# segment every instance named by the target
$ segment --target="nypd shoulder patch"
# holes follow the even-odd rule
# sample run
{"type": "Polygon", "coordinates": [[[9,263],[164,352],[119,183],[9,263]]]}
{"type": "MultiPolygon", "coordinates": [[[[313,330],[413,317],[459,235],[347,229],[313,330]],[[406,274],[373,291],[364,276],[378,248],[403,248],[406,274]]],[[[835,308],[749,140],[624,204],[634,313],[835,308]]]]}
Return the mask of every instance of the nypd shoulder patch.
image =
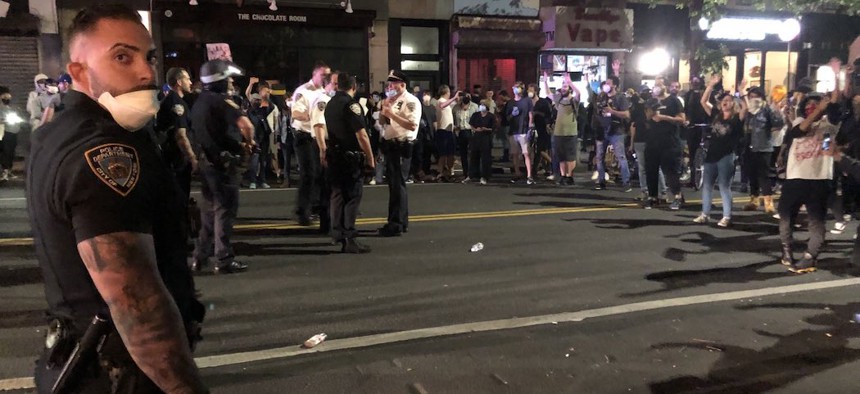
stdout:
{"type": "Polygon", "coordinates": [[[180,104],[177,104],[173,106],[172,110],[177,116],[181,116],[184,115],[185,111],[184,107],[180,104]]]}
{"type": "Polygon", "coordinates": [[[406,106],[409,110],[414,112],[416,108],[416,104],[414,102],[410,102],[406,104],[406,106]]]}
{"type": "Polygon", "coordinates": [[[351,103],[349,107],[350,110],[357,115],[362,116],[362,110],[361,106],[357,103],[351,103]]]}
{"type": "Polygon", "coordinates": [[[321,100],[317,102],[317,109],[320,111],[324,111],[326,107],[327,103],[325,101],[321,100]]]}
{"type": "Polygon", "coordinates": [[[134,148],[130,146],[122,144],[104,144],[89,150],[84,153],[86,159],[89,166],[99,179],[116,192],[125,197],[131,192],[138,182],[140,174],[140,167],[138,154],[134,148]]]}

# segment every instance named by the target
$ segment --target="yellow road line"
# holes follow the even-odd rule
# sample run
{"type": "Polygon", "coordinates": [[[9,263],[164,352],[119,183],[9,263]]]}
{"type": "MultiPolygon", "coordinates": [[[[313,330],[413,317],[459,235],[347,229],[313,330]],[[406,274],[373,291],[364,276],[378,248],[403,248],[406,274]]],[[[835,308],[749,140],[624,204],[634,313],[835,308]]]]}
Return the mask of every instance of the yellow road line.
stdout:
{"type": "MultiPolygon", "coordinates": [[[[422,215],[410,216],[409,221],[416,222],[481,219],[560,214],[610,211],[638,207],[639,203],[621,203],[611,205],[587,207],[527,209],[515,210],[442,214],[422,215]]],[[[292,220],[264,223],[235,225],[234,229],[238,231],[269,230],[287,230],[308,228],[297,224],[292,220]]],[[[0,238],[0,246],[28,246],[33,244],[33,238],[0,238]]],[[[383,217],[375,218],[361,218],[356,221],[356,225],[378,225],[387,223],[387,219],[383,217]]],[[[734,202],[745,201],[748,197],[736,197],[734,202]]],[[[702,203],[700,200],[689,200],[688,204],[702,203]]],[[[715,200],[719,204],[722,200],[715,200]]]]}

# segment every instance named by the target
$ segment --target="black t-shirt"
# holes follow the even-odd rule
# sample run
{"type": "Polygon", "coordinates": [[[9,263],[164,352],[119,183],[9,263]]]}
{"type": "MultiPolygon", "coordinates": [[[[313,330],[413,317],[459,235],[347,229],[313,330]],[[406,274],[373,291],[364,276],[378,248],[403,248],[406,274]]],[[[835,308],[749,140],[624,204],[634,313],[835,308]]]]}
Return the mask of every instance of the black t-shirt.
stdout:
{"type": "Polygon", "coordinates": [[[156,117],[156,124],[155,128],[164,157],[166,161],[175,167],[181,165],[184,161],[182,153],[176,140],[176,133],[177,129],[185,129],[189,140],[193,139],[190,128],[190,111],[184,100],[174,91],[170,91],[168,95],[161,101],[159,110],[156,117]]]}
{"type": "MultiPolygon", "coordinates": [[[[474,131],[477,128],[487,128],[491,129],[491,130],[495,128],[495,119],[494,114],[488,113],[484,117],[481,112],[475,112],[470,119],[469,123],[474,131]]],[[[482,133],[487,131],[481,131],[482,133]]]]}
{"type": "Polygon", "coordinates": [[[713,163],[718,161],[727,155],[735,152],[743,136],[744,132],[743,120],[741,121],[738,114],[734,114],[730,119],[724,119],[721,112],[715,109],[715,112],[711,130],[711,136],[708,147],[708,151],[704,162],[713,163]]]}
{"type": "Polygon", "coordinates": [[[332,146],[340,148],[347,151],[362,151],[355,134],[362,129],[366,129],[365,116],[362,108],[360,104],[346,93],[339,90],[333,98],[327,104],[324,114],[327,130],[332,146]]]}
{"type": "MultiPolygon", "coordinates": [[[[709,117],[700,103],[703,92],[695,90],[690,90],[685,95],[685,112],[687,119],[691,125],[708,123],[709,117]]],[[[715,110],[718,106],[714,106],[715,110]]]]}
{"type": "Polygon", "coordinates": [[[630,114],[632,123],[636,129],[636,131],[633,143],[641,143],[647,141],[648,130],[646,126],[646,119],[644,102],[634,102],[630,109],[630,114]]]}
{"type": "Polygon", "coordinates": [[[534,116],[534,124],[537,131],[541,133],[546,133],[548,124],[552,122],[552,108],[550,99],[540,98],[534,104],[533,110],[534,116]]]}
{"type": "MultiPolygon", "coordinates": [[[[674,123],[666,121],[656,122],[653,129],[649,130],[648,141],[649,145],[659,146],[665,150],[681,150],[682,144],[678,126],[674,123]]],[[[660,101],[660,106],[657,113],[667,116],[674,117],[683,112],[683,106],[678,98],[674,96],[670,96],[660,101]]]]}
{"type": "Polygon", "coordinates": [[[181,222],[186,213],[180,192],[172,175],[161,158],[146,128],[131,133],[118,125],[107,111],[95,101],[82,93],[72,91],[67,94],[66,109],[55,120],[41,127],[32,136],[31,159],[27,165],[27,198],[37,257],[45,279],[45,288],[50,314],[72,319],[78,322],[89,322],[95,313],[107,313],[107,306],[96,289],[77,250],[77,243],[102,235],[119,232],[149,233],[153,239],[158,272],[187,321],[192,310],[200,311],[202,307],[194,296],[194,282],[186,262],[184,227],[181,222]]]}
{"type": "Polygon", "coordinates": [[[509,123],[509,135],[526,134],[529,127],[529,113],[533,111],[534,105],[532,101],[527,96],[518,100],[511,100],[506,105],[504,114],[509,123]]]}
{"type": "Polygon", "coordinates": [[[221,152],[227,151],[234,155],[239,155],[242,151],[241,143],[242,138],[237,126],[237,120],[242,116],[238,105],[224,95],[209,91],[203,91],[196,100],[191,112],[191,121],[195,128],[195,142],[200,145],[209,160],[214,163],[220,162],[221,152]]]}

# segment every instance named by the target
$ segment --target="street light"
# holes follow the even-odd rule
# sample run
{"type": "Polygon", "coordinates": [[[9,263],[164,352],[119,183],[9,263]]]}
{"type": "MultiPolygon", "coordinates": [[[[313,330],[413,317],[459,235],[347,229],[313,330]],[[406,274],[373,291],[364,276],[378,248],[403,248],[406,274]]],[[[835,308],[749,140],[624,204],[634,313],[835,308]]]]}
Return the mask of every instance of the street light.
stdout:
{"type": "Polygon", "coordinates": [[[698,27],[703,31],[708,30],[710,26],[710,22],[707,18],[703,17],[701,17],[698,21],[698,27]]]}
{"type": "Polygon", "coordinates": [[[781,40],[787,43],[787,71],[786,84],[789,90],[791,89],[791,77],[790,79],[791,71],[791,41],[795,39],[800,34],[801,28],[799,21],[794,18],[790,18],[783,21],[780,31],[778,35],[781,40]]]}
{"type": "Polygon", "coordinates": [[[671,62],[671,57],[665,49],[661,48],[656,48],[648,52],[643,53],[640,57],[638,65],[638,70],[645,75],[659,75],[669,67],[671,62]]]}

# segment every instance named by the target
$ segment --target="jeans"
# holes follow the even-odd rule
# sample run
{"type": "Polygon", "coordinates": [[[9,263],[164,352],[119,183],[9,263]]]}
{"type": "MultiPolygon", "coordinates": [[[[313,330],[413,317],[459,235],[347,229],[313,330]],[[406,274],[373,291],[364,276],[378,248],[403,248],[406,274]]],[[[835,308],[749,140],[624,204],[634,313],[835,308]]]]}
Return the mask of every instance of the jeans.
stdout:
{"type": "Polygon", "coordinates": [[[603,141],[596,141],[597,159],[598,179],[601,184],[605,182],[605,167],[604,158],[606,151],[606,145],[608,144],[612,146],[620,166],[623,185],[629,184],[630,178],[630,174],[626,154],[626,150],[624,144],[624,140],[625,136],[622,134],[617,134],[613,135],[607,135],[603,141]]]}
{"type": "Polygon", "coordinates": [[[670,192],[674,195],[679,195],[681,191],[680,181],[681,161],[681,152],[673,149],[667,149],[657,147],[646,148],[646,177],[648,185],[649,197],[657,199],[659,173],[661,169],[665,176],[670,192]]]}
{"type": "Polygon", "coordinates": [[[816,258],[824,242],[825,230],[825,220],[827,209],[827,203],[831,189],[831,180],[817,180],[789,179],[784,182],[778,209],[780,216],[779,228],[780,234],[780,239],[783,244],[790,244],[793,240],[793,232],[792,221],[796,216],[801,206],[806,204],[809,222],[809,239],[806,252],[816,258]]]}
{"type": "Polygon", "coordinates": [[[749,181],[749,191],[751,196],[771,196],[773,193],[773,183],[772,176],[774,171],[771,167],[771,158],[772,152],[749,152],[747,155],[746,170],[747,168],[747,178],[749,181]]]}
{"type": "Polygon", "coordinates": [[[703,170],[702,207],[702,213],[709,216],[712,206],[712,195],[714,186],[716,181],[718,186],[722,200],[723,218],[731,218],[732,204],[733,200],[731,186],[731,182],[733,178],[735,169],[734,161],[736,156],[732,152],[716,162],[705,162],[703,170]]]}
{"type": "Polygon", "coordinates": [[[385,155],[385,167],[388,180],[389,197],[387,227],[393,231],[404,231],[408,226],[408,199],[406,183],[410,172],[412,144],[401,143],[394,141],[384,141],[382,148],[385,155]],[[410,152],[405,154],[404,148],[410,152]]]}
{"type": "Polygon", "coordinates": [[[239,204],[239,186],[238,177],[218,170],[207,163],[201,166],[201,175],[202,179],[201,188],[202,202],[201,207],[201,218],[202,224],[194,253],[194,259],[205,263],[214,254],[220,265],[230,263],[235,256],[230,241],[233,231],[233,225],[237,216],[239,204]]]}
{"type": "Polygon", "coordinates": [[[490,179],[492,162],[491,152],[493,135],[489,132],[476,132],[472,137],[471,142],[469,147],[470,151],[469,165],[470,171],[467,176],[472,179],[477,179],[481,178],[490,179]]]}
{"type": "MultiPolygon", "coordinates": [[[[646,142],[633,142],[634,150],[636,154],[638,163],[638,170],[640,190],[644,193],[648,193],[645,152],[646,142]]],[[[662,170],[658,170],[659,180],[658,186],[660,194],[664,194],[667,189],[665,178],[662,170]]]]}

